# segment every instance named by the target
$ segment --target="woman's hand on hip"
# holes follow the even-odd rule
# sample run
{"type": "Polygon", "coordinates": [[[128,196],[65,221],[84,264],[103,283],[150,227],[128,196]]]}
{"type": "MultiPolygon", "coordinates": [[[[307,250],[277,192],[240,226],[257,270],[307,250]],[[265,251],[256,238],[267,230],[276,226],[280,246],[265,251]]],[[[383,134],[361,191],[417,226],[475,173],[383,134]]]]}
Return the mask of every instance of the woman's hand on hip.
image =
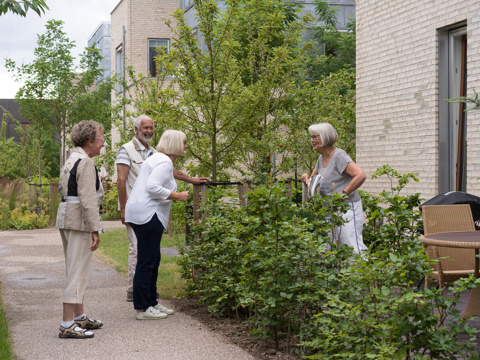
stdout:
{"type": "Polygon", "coordinates": [[[92,232],[92,244],[89,249],[91,250],[89,251],[94,251],[98,248],[100,241],[99,233],[97,232],[92,232]]]}

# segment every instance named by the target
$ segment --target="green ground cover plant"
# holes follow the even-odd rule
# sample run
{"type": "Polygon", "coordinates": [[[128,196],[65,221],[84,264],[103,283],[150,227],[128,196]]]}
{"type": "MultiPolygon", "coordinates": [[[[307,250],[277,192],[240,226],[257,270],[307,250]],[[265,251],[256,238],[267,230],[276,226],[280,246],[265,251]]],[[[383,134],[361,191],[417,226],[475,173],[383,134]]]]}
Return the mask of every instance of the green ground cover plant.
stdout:
{"type": "MultiPolygon", "coordinates": [[[[119,272],[128,277],[128,251],[129,241],[126,235],[126,230],[123,228],[106,231],[101,237],[101,242],[99,247],[96,252],[99,257],[119,272]]],[[[182,296],[185,282],[181,277],[181,272],[177,262],[178,258],[168,256],[162,254],[159,270],[157,285],[158,291],[162,298],[170,298],[182,296]]],[[[185,245],[185,239],[183,234],[177,235],[171,237],[165,234],[162,238],[161,247],[179,247],[185,245]]]]}
{"type": "Polygon", "coordinates": [[[102,208],[104,212],[102,219],[107,220],[115,220],[120,219],[120,212],[118,209],[118,190],[116,184],[112,184],[109,190],[105,192],[104,200],[102,204],[102,208]]]}
{"type": "Polygon", "coordinates": [[[0,360],[9,360],[13,359],[12,346],[9,334],[7,320],[6,320],[1,299],[1,291],[0,294],[0,360]]]}
{"type": "Polygon", "coordinates": [[[39,196],[36,201],[28,196],[28,187],[23,180],[6,181],[8,180],[0,180],[0,230],[14,229],[17,230],[43,228],[48,227],[50,218],[48,214],[49,205],[43,196],[39,196]],[[35,212],[35,207],[41,210],[39,213],[35,212]]]}
{"type": "Polygon", "coordinates": [[[184,251],[180,262],[186,282],[186,296],[194,296],[214,314],[236,316],[245,320],[254,335],[263,338],[273,338],[278,346],[282,340],[289,350],[311,359],[418,359],[427,357],[433,359],[470,358],[476,354],[474,341],[477,331],[471,327],[467,319],[462,319],[455,307],[458,301],[460,292],[479,285],[480,281],[473,278],[463,279],[455,283],[450,290],[452,298],[444,298],[437,289],[415,292],[415,284],[422,275],[431,271],[431,263],[425,255],[417,234],[420,217],[417,207],[420,201],[419,194],[404,197],[399,192],[414,178],[412,174],[400,174],[387,166],[378,169],[374,176],[387,176],[391,181],[391,188],[377,196],[362,193],[367,219],[365,229],[371,250],[359,256],[352,253],[350,248],[338,244],[332,229],[343,222],[341,216],[349,206],[341,195],[314,199],[303,207],[292,202],[285,187],[279,182],[255,186],[248,194],[248,205],[240,208],[237,203],[222,201],[223,195],[220,189],[210,189],[208,202],[202,210],[206,219],[192,226],[195,236],[191,251],[184,251]],[[462,335],[469,340],[459,340],[456,335],[462,335]]]}

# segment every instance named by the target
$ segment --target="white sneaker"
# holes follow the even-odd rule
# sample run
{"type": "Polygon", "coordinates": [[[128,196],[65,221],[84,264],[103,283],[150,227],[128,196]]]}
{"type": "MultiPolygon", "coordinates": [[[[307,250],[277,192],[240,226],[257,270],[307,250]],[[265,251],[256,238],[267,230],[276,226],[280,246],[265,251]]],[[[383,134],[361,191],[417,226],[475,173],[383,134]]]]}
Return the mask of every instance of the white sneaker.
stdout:
{"type": "Polygon", "coordinates": [[[163,306],[158,303],[158,304],[153,307],[155,309],[159,311],[168,315],[170,315],[174,314],[174,310],[170,309],[167,308],[163,306]]]}
{"type": "Polygon", "coordinates": [[[167,317],[167,314],[164,313],[150,306],[145,312],[138,310],[137,309],[136,319],[139,320],[158,319],[162,319],[167,317]]]}

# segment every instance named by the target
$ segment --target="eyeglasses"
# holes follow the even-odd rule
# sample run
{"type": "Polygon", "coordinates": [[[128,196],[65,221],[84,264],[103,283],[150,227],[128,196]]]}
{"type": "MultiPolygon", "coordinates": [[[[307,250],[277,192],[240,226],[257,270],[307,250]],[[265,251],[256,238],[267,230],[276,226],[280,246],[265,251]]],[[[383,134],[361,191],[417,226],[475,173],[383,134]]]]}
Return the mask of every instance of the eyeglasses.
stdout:
{"type": "Polygon", "coordinates": [[[319,135],[310,135],[310,139],[315,140],[319,138],[319,135]]]}
{"type": "Polygon", "coordinates": [[[105,142],[104,138],[96,137],[94,138],[100,140],[101,140],[102,143],[106,143],[105,142]]]}

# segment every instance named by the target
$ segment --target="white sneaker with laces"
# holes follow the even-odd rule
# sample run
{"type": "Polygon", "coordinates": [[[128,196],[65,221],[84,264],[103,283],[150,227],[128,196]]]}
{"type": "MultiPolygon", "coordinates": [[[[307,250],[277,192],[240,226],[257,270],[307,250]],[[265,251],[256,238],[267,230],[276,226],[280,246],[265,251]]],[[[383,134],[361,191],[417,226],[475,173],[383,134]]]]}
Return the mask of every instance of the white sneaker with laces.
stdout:
{"type": "Polygon", "coordinates": [[[170,315],[174,314],[174,310],[170,309],[167,308],[163,306],[158,303],[158,304],[153,307],[154,309],[159,310],[159,311],[168,315],[170,315]]]}
{"type": "Polygon", "coordinates": [[[145,312],[138,310],[137,309],[136,319],[139,320],[147,320],[151,319],[154,320],[159,319],[163,319],[167,317],[167,314],[164,313],[150,306],[145,312]]]}

